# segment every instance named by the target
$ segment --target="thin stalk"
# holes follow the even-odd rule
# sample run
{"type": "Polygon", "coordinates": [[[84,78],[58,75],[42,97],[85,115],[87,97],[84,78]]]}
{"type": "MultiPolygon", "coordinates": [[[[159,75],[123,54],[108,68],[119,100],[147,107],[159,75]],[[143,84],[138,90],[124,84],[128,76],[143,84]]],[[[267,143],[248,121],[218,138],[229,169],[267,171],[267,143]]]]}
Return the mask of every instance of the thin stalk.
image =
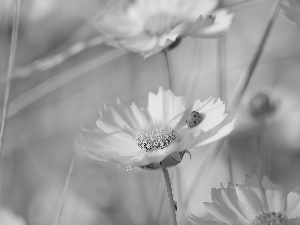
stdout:
{"type": "Polygon", "coordinates": [[[257,137],[258,156],[259,156],[260,167],[258,169],[258,177],[261,182],[262,180],[264,175],[268,175],[269,154],[267,149],[263,146],[263,135],[265,128],[265,122],[263,118],[262,118],[258,120],[259,125],[257,137]]]}
{"type": "Polygon", "coordinates": [[[59,225],[61,224],[61,220],[65,204],[66,196],[68,189],[70,181],[73,171],[75,163],[75,157],[74,155],[70,164],[67,176],[65,181],[64,186],[60,200],[57,215],[54,224],[55,225],[59,225]]]}
{"type": "Polygon", "coordinates": [[[226,86],[226,35],[223,36],[223,37],[218,40],[218,70],[219,68],[218,75],[218,85],[217,83],[219,94],[220,99],[226,103],[227,93],[226,86]]]}
{"type": "MultiPolygon", "coordinates": [[[[6,125],[7,115],[9,106],[9,102],[11,90],[11,80],[13,68],[14,67],[16,51],[18,38],[18,34],[20,21],[21,1],[22,0],[16,0],[15,3],[14,11],[14,15],[12,29],[11,44],[9,56],[8,68],[6,80],[6,84],[4,100],[2,111],[1,127],[0,132],[0,166],[2,167],[2,162],[1,164],[3,150],[4,136],[6,125]]],[[[4,192],[3,191],[3,174],[2,174],[1,179],[1,192],[4,192]]],[[[0,198],[3,198],[3,193],[2,193],[0,198]]],[[[1,167],[1,172],[2,173],[2,169],[1,167]]]]}
{"type": "Polygon", "coordinates": [[[259,60],[265,47],[267,41],[275,22],[278,15],[280,9],[280,5],[282,0],[278,0],[278,1],[274,3],[271,11],[269,21],[262,37],[257,48],[251,61],[248,67],[244,76],[244,78],[235,96],[234,97],[231,107],[231,109],[235,110],[238,106],[240,102],[243,97],[245,92],[249,85],[249,83],[255,70],[259,60]]]}
{"type": "Polygon", "coordinates": [[[163,55],[164,53],[166,63],[167,71],[168,79],[169,89],[172,90],[173,90],[174,87],[173,86],[171,72],[170,68],[170,64],[168,54],[166,49],[164,50],[163,51],[163,55]]]}
{"type": "Polygon", "coordinates": [[[169,200],[169,204],[170,208],[171,216],[172,225],[177,225],[176,215],[175,210],[174,201],[172,191],[171,183],[169,175],[167,168],[162,168],[162,169],[164,176],[165,181],[168,195],[169,200]]]}
{"type": "Polygon", "coordinates": [[[153,207],[155,199],[155,196],[157,196],[161,181],[161,175],[159,172],[159,174],[156,178],[156,179],[152,195],[152,200],[150,204],[149,205],[147,212],[148,212],[147,214],[149,218],[150,223],[152,224],[154,221],[154,212],[153,207]]]}

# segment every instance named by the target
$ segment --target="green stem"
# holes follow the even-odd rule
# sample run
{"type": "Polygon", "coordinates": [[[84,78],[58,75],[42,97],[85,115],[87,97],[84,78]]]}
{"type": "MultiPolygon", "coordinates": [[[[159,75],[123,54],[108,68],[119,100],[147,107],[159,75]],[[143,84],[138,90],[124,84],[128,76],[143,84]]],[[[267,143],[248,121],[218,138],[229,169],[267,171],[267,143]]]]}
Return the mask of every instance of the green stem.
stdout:
{"type": "MultiPolygon", "coordinates": [[[[1,125],[0,132],[0,167],[2,167],[4,167],[3,166],[1,162],[2,160],[3,150],[4,136],[5,132],[7,117],[9,107],[9,103],[11,90],[11,80],[13,68],[14,67],[16,51],[18,38],[18,34],[20,21],[21,5],[21,0],[15,0],[14,3],[15,3],[14,12],[14,16],[12,28],[11,44],[9,58],[7,75],[6,80],[6,84],[4,100],[2,111],[1,125]]],[[[0,187],[1,195],[1,199],[3,202],[3,175],[2,173],[1,176],[0,187]]],[[[3,174],[2,169],[2,168],[0,170],[3,174]]]]}
{"type": "Polygon", "coordinates": [[[255,70],[266,44],[266,42],[271,32],[280,9],[280,5],[282,1],[283,0],[277,0],[279,1],[275,2],[273,6],[270,14],[270,18],[266,28],[257,48],[251,61],[244,76],[244,79],[237,92],[235,96],[234,97],[231,107],[233,110],[237,108],[240,102],[243,97],[245,92],[249,85],[249,83],[255,70]]]}
{"type": "Polygon", "coordinates": [[[226,85],[226,35],[223,36],[223,37],[218,40],[218,70],[219,68],[218,75],[218,83],[219,97],[220,97],[222,101],[226,103],[227,94],[226,85]]]}
{"type": "Polygon", "coordinates": [[[177,223],[175,209],[173,197],[171,183],[169,175],[167,168],[162,168],[162,169],[164,176],[165,181],[168,195],[169,200],[169,204],[170,208],[171,216],[172,225],[177,225],[177,223]]]}
{"type": "Polygon", "coordinates": [[[64,187],[62,193],[59,204],[58,211],[54,225],[59,225],[61,224],[61,220],[64,208],[66,197],[66,196],[68,189],[71,177],[73,172],[75,161],[75,157],[74,155],[70,164],[66,180],[65,181],[64,187]]]}
{"type": "Polygon", "coordinates": [[[173,91],[172,76],[171,78],[170,64],[167,51],[166,49],[164,50],[163,51],[165,58],[167,68],[168,80],[169,85],[169,89],[173,91]]]}

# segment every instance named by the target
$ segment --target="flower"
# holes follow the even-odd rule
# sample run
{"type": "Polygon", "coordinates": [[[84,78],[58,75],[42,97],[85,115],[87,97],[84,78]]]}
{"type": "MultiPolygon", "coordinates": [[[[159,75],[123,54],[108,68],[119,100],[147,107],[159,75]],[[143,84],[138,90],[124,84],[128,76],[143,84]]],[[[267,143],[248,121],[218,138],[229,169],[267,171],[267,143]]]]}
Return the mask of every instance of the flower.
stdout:
{"type": "Polygon", "coordinates": [[[281,6],[283,10],[285,16],[296,23],[299,27],[300,25],[300,0],[285,0],[282,4],[281,6]]]}
{"type": "Polygon", "coordinates": [[[252,96],[248,103],[248,110],[250,115],[257,119],[266,118],[275,112],[277,104],[276,106],[276,102],[277,103],[273,97],[272,99],[270,95],[269,97],[269,94],[263,92],[259,92],[252,96]]]}
{"type": "Polygon", "coordinates": [[[224,120],[227,114],[224,114],[225,106],[221,100],[214,101],[213,99],[209,99],[204,102],[198,100],[188,108],[185,107],[185,102],[184,98],[175,96],[170,90],[166,91],[160,87],[158,93],[159,94],[149,93],[148,98],[148,105],[147,109],[139,109],[134,102],[128,107],[119,100],[113,105],[106,103],[103,110],[100,110],[100,119],[96,122],[97,126],[90,125],[86,125],[82,127],[78,141],[79,146],[85,151],[90,158],[101,161],[113,162],[125,167],[130,168],[139,166],[143,168],[153,169],[160,168],[160,166],[174,166],[180,162],[186,150],[198,147],[210,143],[219,139],[230,133],[234,126],[234,121],[227,123],[224,120]],[[202,116],[198,118],[199,125],[191,128],[186,125],[186,121],[189,115],[193,111],[202,116]]]}
{"type": "Polygon", "coordinates": [[[178,38],[186,36],[205,38],[214,38],[219,37],[229,29],[232,21],[233,15],[224,8],[218,8],[219,0],[138,0],[133,1],[123,1],[113,6],[103,14],[95,18],[94,23],[95,28],[105,37],[106,43],[115,47],[127,49],[134,52],[139,52],[146,57],[150,56],[157,53],[174,42],[178,38]]]}
{"type": "Polygon", "coordinates": [[[255,176],[251,177],[246,176],[244,184],[233,186],[230,182],[225,189],[221,184],[221,188],[212,188],[211,193],[212,202],[204,204],[207,209],[215,218],[215,220],[206,220],[198,218],[192,214],[190,217],[189,224],[198,225],[300,225],[300,185],[297,186],[286,196],[283,191],[282,187],[274,184],[266,177],[263,178],[261,185],[260,184],[255,176]]]}

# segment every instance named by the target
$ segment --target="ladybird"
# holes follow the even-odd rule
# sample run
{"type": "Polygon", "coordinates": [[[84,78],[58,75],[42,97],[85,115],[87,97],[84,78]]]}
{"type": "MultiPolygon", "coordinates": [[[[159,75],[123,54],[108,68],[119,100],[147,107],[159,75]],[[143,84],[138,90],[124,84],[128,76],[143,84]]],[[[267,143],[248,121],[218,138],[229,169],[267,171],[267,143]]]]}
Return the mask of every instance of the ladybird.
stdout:
{"type": "Polygon", "coordinates": [[[194,111],[190,113],[189,113],[187,117],[186,123],[189,128],[192,128],[199,125],[203,120],[204,118],[204,114],[200,114],[199,112],[194,111]]]}

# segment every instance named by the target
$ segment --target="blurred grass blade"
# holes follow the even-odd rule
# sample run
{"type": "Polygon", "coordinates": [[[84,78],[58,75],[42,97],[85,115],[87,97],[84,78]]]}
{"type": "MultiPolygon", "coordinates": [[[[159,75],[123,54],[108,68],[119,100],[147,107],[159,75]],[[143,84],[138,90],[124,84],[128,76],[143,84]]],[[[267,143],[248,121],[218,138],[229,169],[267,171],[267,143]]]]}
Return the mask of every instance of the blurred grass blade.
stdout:
{"type": "Polygon", "coordinates": [[[37,60],[30,64],[24,67],[16,69],[12,78],[12,79],[21,78],[26,78],[28,77],[36,71],[43,71],[48,70],[63,63],[65,61],[71,57],[76,55],[85,50],[87,50],[95,47],[104,43],[105,39],[102,37],[97,37],[87,41],[82,41],[75,44],[66,50],[52,56],[42,59],[37,60]]]}
{"type": "Polygon", "coordinates": [[[57,89],[63,86],[89,72],[126,54],[126,52],[118,49],[114,49],[114,50],[107,52],[100,56],[84,64],[70,69],[47,80],[28,91],[23,94],[15,99],[11,102],[11,106],[8,115],[8,119],[15,115],[22,110],[36,101],[57,89]]]}
{"type": "Polygon", "coordinates": [[[59,225],[61,224],[61,220],[64,208],[66,196],[70,181],[73,171],[76,159],[75,160],[75,156],[73,156],[71,163],[69,167],[68,173],[64,184],[63,190],[59,203],[58,211],[54,225],[59,225]]]}
{"type": "Polygon", "coordinates": [[[218,95],[225,104],[226,104],[227,93],[226,86],[227,86],[226,73],[226,33],[224,36],[217,40],[218,44],[218,73],[217,84],[217,88],[219,92],[218,95]]]}
{"type": "MultiPolygon", "coordinates": [[[[4,137],[6,125],[7,115],[9,106],[9,102],[11,89],[11,81],[12,73],[14,65],[18,38],[18,34],[20,21],[21,3],[21,0],[15,0],[14,15],[12,28],[11,45],[9,56],[9,61],[7,74],[6,81],[6,86],[5,90],[4,101],[2,109],[1,127],[0,132],[0,169],[1,173],[2,173],[2,162],[1,164],[2,159],[3,147],[4,137]]],[[[0,191],[2,192],[0,196],[1,200],[3,200],[3,174],[2,174],[1,174],[0,179],[1,187],[0,191]]]]}

